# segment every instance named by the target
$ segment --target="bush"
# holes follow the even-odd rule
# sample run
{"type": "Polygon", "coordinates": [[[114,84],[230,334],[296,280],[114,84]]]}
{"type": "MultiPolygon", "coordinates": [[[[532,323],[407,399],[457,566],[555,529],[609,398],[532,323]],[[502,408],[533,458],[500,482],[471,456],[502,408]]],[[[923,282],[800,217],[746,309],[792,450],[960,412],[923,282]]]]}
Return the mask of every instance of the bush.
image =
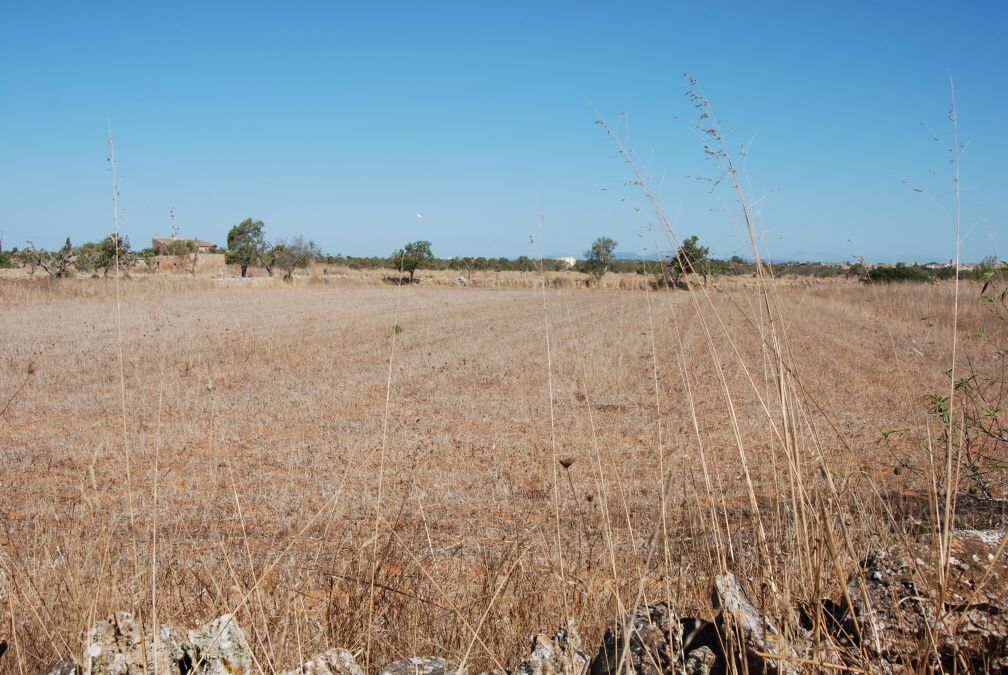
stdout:
{"type": "Polygon", "coordinates": [[[881,266],[870,269],[861,279],[864,282],[886,283],[905,282],[925,282],[929,283],[933,282],[934,278],[918,265],[908,266],[898,262],[895,266],[881,266]]]}
{"type": "Polygon", "coordinates": [[[11,254],[7,252],[0,251],[0,269],[10,269],[16,266],[14,262],[11,254]]]}

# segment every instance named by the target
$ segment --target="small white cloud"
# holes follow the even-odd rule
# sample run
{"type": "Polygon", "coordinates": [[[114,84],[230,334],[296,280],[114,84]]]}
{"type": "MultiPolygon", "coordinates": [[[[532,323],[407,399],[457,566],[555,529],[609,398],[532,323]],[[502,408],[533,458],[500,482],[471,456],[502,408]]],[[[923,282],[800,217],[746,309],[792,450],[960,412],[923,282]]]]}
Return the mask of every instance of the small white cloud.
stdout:
{"type": "Polygon", "coordinates": [[[423,218],[423,215],[421,213],[417,213],[416,216],[418,219],[423,218]]]}

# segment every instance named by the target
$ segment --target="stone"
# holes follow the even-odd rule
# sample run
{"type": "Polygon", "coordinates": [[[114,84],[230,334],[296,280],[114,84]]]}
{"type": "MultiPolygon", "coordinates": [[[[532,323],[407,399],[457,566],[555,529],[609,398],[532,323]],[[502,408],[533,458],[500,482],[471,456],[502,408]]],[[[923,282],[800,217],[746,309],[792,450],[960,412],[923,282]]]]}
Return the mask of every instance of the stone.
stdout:
{"type": "Polygon", "coordinates": [[[444,658],[437,656],[415,656],[390,663],[381,669],[380,675],[467,675],[465,670],[459,670],[454,666],[448,663],[444,658]]]}
{"type": "Polygon", "coordinates": [[[152,655],[144,641],[142,627],[130,612],[116,612],[106,619],[96,622],[88,633],[82,663],[84,672],[103,675],[144,675],[147,670],[147,665],[152,655]]]}
{"type": "Polygon", "coordinates": [[[251,651],[241,628],[231,614],[226,614],[194,631],[189,631],[187,641],[178,647],[182,654],[179,664],[190,664],[190,669],[200,664],[199,671],[202,675],[238,675],[252,672],[253,663],[251,651]]]}
{"type": "Polygon", "coordinates": [[[584,675],[590,661],[582,648],[582,641],[578,631],[576,621],[569,617],[552,636],[537,633],[532,640],[532,652],[514,670],[515,675],[584,675]]]}
{"type": "Polygon", "coordinates": [[[243,675],[252,671],[251,652],[241,629],[230,614],[223,616],[197,630],[184,632],[167,627],[160,628],[157,641],[144,639],[142,627],[130,612],[116,612],[107,619],[96,622],[88,633],[80,671],[90,675],[144,675],[155,672],[154,661],[157,660],[157,671],[166,675],[185,674],[194,670],[197,666],[201,675],[243,675]]]}
{"type": "Polygon", "coordinates": [[[714,607],[719,613],[721,628],[729,644],[735,635],[745,654],[749,672],[792,674],[800,672],[795,665],[799,654],[782,636],[777,627],[770,621],[750,602],[741,585],[732,573],[715,576],[712,598],[714,607]]]}
{"type": "Polygon", "coordinates": [[[316,655],[297,668],[290,670],[284,671],[279,675],[364,675],[362,668],[358,665],[352,654],[347,649],[330,649],[316,655]]]}
{"type": "Polygon", "coordinates": [[[81,673],[80,669],[76,662],[69,660],[60,660],[48,666],[42,671],[44,675],[80,675],[81,673]]]}
{"type": "MultiPolygon", "coordinates": [[[[623,675],[628,672],[638,675],[664,675],[682,672],[688,659],[687,648],[690,654],[705,647],[714,655],[715,663],[712,668],[723,667],[722,652],[714,623],[692,618],[680,619],[669,602],[661,601],[630,610],[622,622],[612,624],[606,628],[601,647],[589,665],[589,675],[623,675]]],[[[697,654],[697,665],[707,658],[706,654],[697,654]]]]}
{"type": "Polygon", "coordinates": [[[916,667],[937,658],[945,668],[968,663],[975,672],[1008,673],[1008,559],[1000,548],[1006,534],[1005,530],[958,530],[949,534],[948,571],[944,596],[941,591],[941,565],[935,542],[928,540],[869,554],[848,578],[847,589],[853,611],[845,611],[841,639],[860,645],[873,659],[916,667]]]}
{"type": "Polygon", "coordinates": [[[711,675],[712,671],[716,666],[718,662],[718,658],[714,651],[708,647],[704,646],[690,651],[684,665],[684,670],[687,675],[711,675]]]}

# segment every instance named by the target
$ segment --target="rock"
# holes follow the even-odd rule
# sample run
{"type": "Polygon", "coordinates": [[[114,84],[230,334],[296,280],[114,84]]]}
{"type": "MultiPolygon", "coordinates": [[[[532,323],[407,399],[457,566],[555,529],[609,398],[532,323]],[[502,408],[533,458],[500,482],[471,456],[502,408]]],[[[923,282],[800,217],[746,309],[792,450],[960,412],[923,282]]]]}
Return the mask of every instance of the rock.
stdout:
{"type": "Polygon", "coordinates": [[[194,631],[189,631],[186,643],[180,646],[182,657],[179,664],[191,664],[190,669],[200,663],[200,675],[237,675],[251,672],[253,664],[251,651],[241,628],[230,614],[226,614],[194,631]]]}
{"type": "Polygon", "coordinates": [[[43,671],[43,675],[80,675],[81,673],[79,666],[73,660],[60,660],[46,667],[43,671]]]}
{"type": "Polygon", "coordinates": [[[589,659],[582,649],[582,641],[578,631],[576,621],[569,617],[551,637],[544,634],[538,634],[532,638],[532,653],[522,661],[514,671],[515,675],[583,675],[588,667],[589,659]]]}
{"type": "MultiPolygon", "coordinates": [[[[251,652],[241,629],[230,615],[225,615],[195,631],[183,632],[166,627],[160,629],[155,651],[155,643],[144,639],[142,627],[130,612],[116,612],[107,619],[97,622],[89,632],[80,670],[91,675],[144,675],[154,672],[154,659],[158,663],[157,671],[166,675],[187,674],[199,665],[200,675],[237,675],[252,672],[251,652]]],[[[362,675],[360,672],[346,675],[362,675]]]]}
{"type": "Polygon", "coordinates": [[[945,668],[968,663],[975,672],[1008,673],[1008,562],[1003,551],[998,559],[999,548],[1006,534],[1004,530],[959,530],[951,533],[948,554],[948,572],[945,593],[941,595],[941,563],[934,542],[922,542],[871,553],[848,578],[847,589],[854,610],[845,613],[841,638],[859,645],[872,657],[892,664],[921,665],[937,657],[945,668]]]}
{"type": "MultiPolygon", "coordinates": [[[[631,610],[622,622],[613,624],[606,628],[600,650],[592,660],[589,669],[589,675],[624,675],[629,671],[637,675],[663,675],[682,672],[691,653],[707,647],[714,656],[715,664],[710,667],[723,669],[722,649],[713,623],[691,618],[679,619],[669,602],[662,601],[631,610]],[[629,659],[629,664],[620,662],[629,659]]],[[[707,658],[706,654],[697,654],[697,668],[707,658]]]]}
{"type": "Polygon", "coordinates": [[[749,672],[795,674],[800,671],[794,665],[798,655],[794,648],[784,640],[776,626],[764,617],[761,613],[748,599],[740,584],[732,573],[715,577],[712,601],[715,609],[720,611],[719,617],[722,630],[730,647],[733,638],[740,642],[745,655],[749,672]]]}
{"type": "Polygon", "coordinates": [[[466,675],[466,671],[461,671],[441,657],[435,656],[418,656],[396,661],[387,665],[381,669],[380,675],[466,675]]]}
{"type": "Polygon", "coordinates": [[[690,652],[685,662],[684,669],[686,675],[710,675],[718,661],[718,657],[709,647],[703,646],[690,652]]]}
{"type": "Polygon", "coordinates": [[[279,675],[364,675],[362,668],[357,664],[352,654],[347,649],[330,649],[322,653],[316,655],[297,668],[290,670],[284,671],[279,675]]]}
{"type": "Polygon", "coordinates": [[[147,669],[147,665],[152,655],[144,642],[142,628],[130,612],[116,612],[107,619],[96,622],[88,633],[86,645],[82,660],[84,672],[105,675],[144,675],[147,669]]]}

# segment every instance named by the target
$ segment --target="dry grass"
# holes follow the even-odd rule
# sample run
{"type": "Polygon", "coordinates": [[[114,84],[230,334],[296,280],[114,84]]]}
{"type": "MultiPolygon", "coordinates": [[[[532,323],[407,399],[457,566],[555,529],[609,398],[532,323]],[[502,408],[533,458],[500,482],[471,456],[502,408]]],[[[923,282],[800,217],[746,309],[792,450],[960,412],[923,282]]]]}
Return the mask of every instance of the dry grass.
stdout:
{"type": "MultiPolygon", "coordinates": [[[[0,280],[0,396],[5,400],[28,381],[0,419],[2,562],[10,583],[0,633],[15,638],[0,670],[35,669],[60,656],[80,652],[83,631],[96,617],[129,608],[154,623],[195,624],[236,609],[263,671],[279,670],[326,646],[347,646],[374,666],[405,655],[439,653],[479,668],[513,664],[532,633],[556,625],[565,611],[577,617],[593,647],[606,623],[640,601],[671,596],[685,613],[707,614],[711,578],[726,566],[743,578],[761,603],[811,603],[838,590],[839,571],[869,547],[894,540],[898,530],[886,511],[927,486],[917,472],[894,475],[896,453],[920,457],[929,435],[924,396],[948,385],[951,285],[872,288],[846,281],[774,282],[776,352],[754,280],[722,281],[695,298],[682,291],[579,290],[573,275],[550,275],[545,298],[550,335],[557,454],[569,468],[551,461],[550,402],[542,300],[533,275],[480,273],[473,288],[445,288],[458,273],[424,273],[431,280],[414,287],[376,286],[370,272],[291,283],[158,277],[123,281],[121,311],[128,436],[122,439],[115,291],[110,280],[0,280]],[[387,393],[390,397],[386,459],[380,462],[387,393]],[[374,520],[379,471],[383,475],[381,516],[374,520]],[[882,444],[881,430],[909,429],[882,444]],[[375,612],[369,627],[368,599],[373,587],[375,612]]],[[[987,327],[982,312],[967,301],[959,314],[962,335],[987,327]]],[[[635,287],[620,275],[607,275],[602,286],[635,287]]]]}

